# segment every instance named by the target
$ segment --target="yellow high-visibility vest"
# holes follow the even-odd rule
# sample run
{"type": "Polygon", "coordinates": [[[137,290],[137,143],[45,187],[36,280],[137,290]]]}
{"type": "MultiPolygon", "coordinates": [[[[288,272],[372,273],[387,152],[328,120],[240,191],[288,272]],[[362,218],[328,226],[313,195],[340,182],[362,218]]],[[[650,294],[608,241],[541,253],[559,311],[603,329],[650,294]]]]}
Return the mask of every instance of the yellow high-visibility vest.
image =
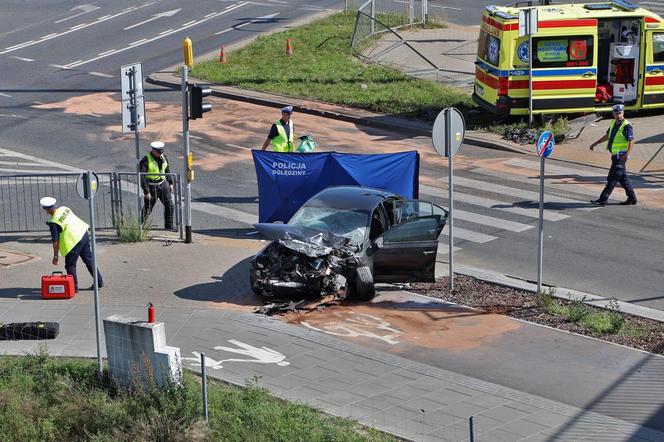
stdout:
{"type": "MultiPolygon", "coordinates": [[[[625,119],[624,119],[615,136],[611,145],[611,149],[610,150],[612,155],[622,152],[627,151],[629,142],[624,135],[623,131],[626,125],[631,124],[625,119]]],[[[612,132],[616,122],[617,121],[613,120],[610,125],[609,130],[609,137],[612,132]]]]}
{"type": "Polygon", "coordinates": [[[147,154],[148,166],[148,175],[146,175],[147,180],[152,183],[161,183],[166,179],[164,175],[157,175],[160,174],[164,174],[168,165],[166,158],[162,154],[162,165],[160,170],[157,160],[149,153],[147,154]]]}
{"type": "Polygon", "coordinates": [[[272,146],[272,150],[276,152],[293,152],[293,143],[294,125],[292,121],[289,122],[290,132],[287,137],[286,132],[281,120],[277,120],[275,123],[277,129],[278,135],[271,140],[272,146]]]}
{"type": "Polygon", "coordinates": [[[89,225],[76,216],[68,207],[63,206],[56,209],[49,221],[58,225],[62,228],[62,232],[59,237],[59,247],[60,253],[65,257],[83,237],[89,228],[89,225]]]}

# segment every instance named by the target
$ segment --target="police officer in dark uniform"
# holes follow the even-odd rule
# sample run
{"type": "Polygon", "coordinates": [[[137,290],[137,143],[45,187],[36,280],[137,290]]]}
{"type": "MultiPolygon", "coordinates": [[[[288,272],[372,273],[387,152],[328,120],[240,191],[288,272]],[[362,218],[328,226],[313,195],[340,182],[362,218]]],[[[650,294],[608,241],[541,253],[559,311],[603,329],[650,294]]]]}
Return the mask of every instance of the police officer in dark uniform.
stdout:
{"type": "Polygon", "coordinates": [[[164,213],[165,229],[169,230],[173,230],[173,214],[174,210],[171,195],[173,188],[173,181],[172,177],[162,175],[170,173],[170,170],[167,158],[163,153],[165,146],[163,142],[159,141],[155,141],[150,144],[152,151],[142,158],[139,164],[140,172],[147,174],[141,176],[141,185],[144,195],[143,220],[147,219],[151,212],[157,201],[160,200],[164,206],[164,213]]]}
{"type": "Polygon", "coordinates": [[[623,205],[637,205],[637,198],[626,170],[626,164],[634,145],[634,137],[632,125],[624,117],[624,107],[621,103],[612,107],[614,120],[610,125],[606,134],[590,146],[590,150],[593,150],[596,145],[608,140],[607,148],[611,153],[611,167],[608,174],[607,183],[600,196],[597,200],[591,200],[592,204],[602,206],[606,205],[607,201],[615,186],[620,183],[625,190],[628,199],[620,204],[623,205]]]}

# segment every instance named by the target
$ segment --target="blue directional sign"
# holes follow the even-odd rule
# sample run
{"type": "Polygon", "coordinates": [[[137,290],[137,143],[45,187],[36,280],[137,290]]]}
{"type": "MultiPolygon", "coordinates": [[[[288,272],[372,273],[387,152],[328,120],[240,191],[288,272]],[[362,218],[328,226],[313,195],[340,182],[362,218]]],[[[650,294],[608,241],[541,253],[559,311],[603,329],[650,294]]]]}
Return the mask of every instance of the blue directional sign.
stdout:
{"type": "Polygon", "coordinates": [[[553,151],[554,146],[555,142],[554,139],[554,135],[549,131],[544,131],[540,136],[537,143],[537,152],[538,156],[545,158],[549,157],[553,151]]]}

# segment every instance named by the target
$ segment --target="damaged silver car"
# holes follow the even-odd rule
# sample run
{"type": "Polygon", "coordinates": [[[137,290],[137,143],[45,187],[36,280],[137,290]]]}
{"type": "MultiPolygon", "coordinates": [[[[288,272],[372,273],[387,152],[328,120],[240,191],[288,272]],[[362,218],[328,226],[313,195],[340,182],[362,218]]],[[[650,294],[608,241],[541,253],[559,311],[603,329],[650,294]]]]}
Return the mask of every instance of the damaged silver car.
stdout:
{"type": "Polygon", "coordinates": [[[325,189],[306,202],[293,216],[287,224],[255,224],[258,231],[271,242],[252,259],[250,273],[251,285],[254,292],[266,302],[279,302],[317,298],[328,295],[367,301],[375,296],[374,282],[433,282],[439,236],[447,220],[447,211],[433,203],[416,200],[406,200],[392,193],[376,189],[351,186],[339,186],[325,189]]]}

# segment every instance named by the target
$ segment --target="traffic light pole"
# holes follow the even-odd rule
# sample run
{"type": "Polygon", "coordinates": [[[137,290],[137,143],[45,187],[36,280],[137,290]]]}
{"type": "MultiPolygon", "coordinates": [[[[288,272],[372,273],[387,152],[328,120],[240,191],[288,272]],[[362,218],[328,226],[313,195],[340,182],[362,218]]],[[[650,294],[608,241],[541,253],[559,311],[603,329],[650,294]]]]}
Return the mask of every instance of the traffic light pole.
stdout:
{"type": "Polygon", "coordinates": [[[182,131],[183,139],[183,155],[185,180],[184,197],[184,213],[185,235],[185,243],[192,243],[191,216],[191,182],[189,178],[189,158],[190,154],[189,137],[189,128],[188,89],[188,67],[184,65],[180,67],[182,91],[182,121],[183,127],[182,131]]]}

